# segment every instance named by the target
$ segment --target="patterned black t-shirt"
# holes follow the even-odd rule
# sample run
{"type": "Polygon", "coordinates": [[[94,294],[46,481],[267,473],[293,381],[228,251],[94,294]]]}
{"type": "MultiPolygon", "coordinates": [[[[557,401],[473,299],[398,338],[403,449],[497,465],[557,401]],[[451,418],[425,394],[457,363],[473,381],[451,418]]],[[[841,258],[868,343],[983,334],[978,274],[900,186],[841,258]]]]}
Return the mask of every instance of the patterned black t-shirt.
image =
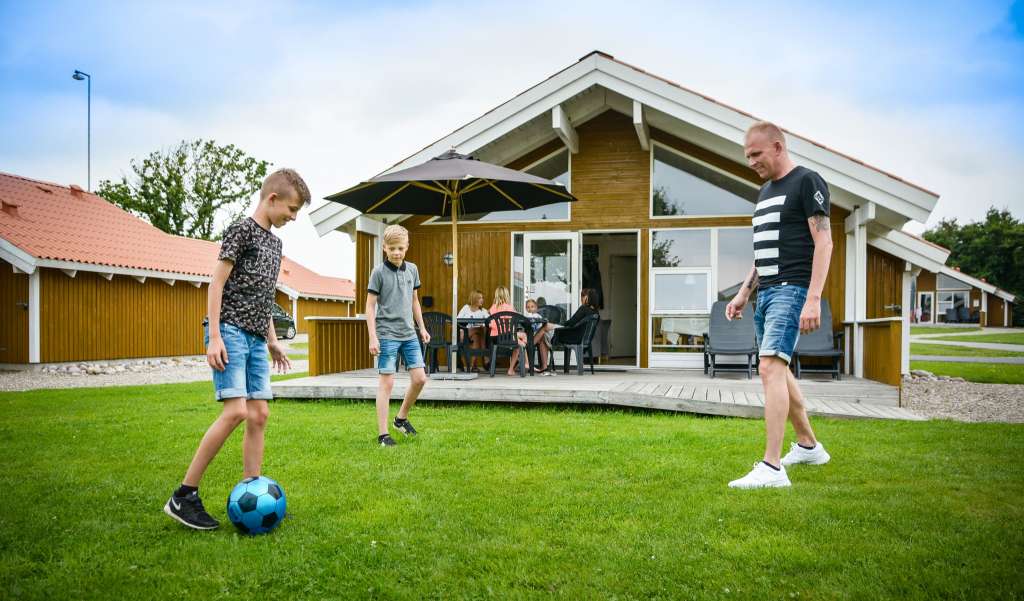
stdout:
{"type": "MultiPolygon", "coordinates": [[[[220,253],[218,259],[227,259],[233,261],[233,267],[225,284],[222,297],[220,322],[232,324],[253,335],[268,338],[282,254],[282,243],[280,239],[262,227],[250,217],[232,224],[225,232],[220,253]]],[[[203,323],[208,324],[208,316],[203,323]]]]}
{"type": "Polygon", "coordinates": [[[788,284],[809,288],[811,278],[815,245],[808,220],[816,214],[830,215],[830,196],[828,186],[818,173],[804,167],[798,166],[785,176],[775,181],[766,182],[761,188],[753,217],[755,266],[759,277],[759,289],[788,284]]]}

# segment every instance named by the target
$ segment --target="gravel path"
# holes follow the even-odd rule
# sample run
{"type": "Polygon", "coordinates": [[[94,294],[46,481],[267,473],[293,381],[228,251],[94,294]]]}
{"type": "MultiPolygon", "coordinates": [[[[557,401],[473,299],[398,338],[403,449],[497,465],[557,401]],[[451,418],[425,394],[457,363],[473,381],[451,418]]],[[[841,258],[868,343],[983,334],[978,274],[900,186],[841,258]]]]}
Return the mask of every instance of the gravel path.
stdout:
{"type": "Polygon", "coordinates": [[[1011,364],[1024,365],[1024,357],[995,357],[973,356],[954,356],[932,355],[910,355],[910,361],[917,361],[953,362],[964,363],[990,363],[1011,364]]]}
{"type": "MultiPolygon", "coordinates": [[[[0,391],[21,391],[34,389],[140,385],[212,381],[212,371],[202,358],[183,357],[178,360],[141,362],[131,361],[47,365],[44,371],[32,372],[28,371],[0,372],[0,391]]],[[[308,372],[308,360],[293,360],[290,373],[308,372]]],[[[305,335],[299,335],[292,342],[305,342],[305,335]]],[[[303,352],[297,348],[291,352],[303,352]]]]}
{"type": "Polygon", "coordinates": [[[1024,423],[1024,385],[1002,384],[990,384],[936,380],[924,378],[904,379],[903,386],[903,407],[909,410],[929,418],[940,418],[971,422],[999,422],[1024,423]]]}

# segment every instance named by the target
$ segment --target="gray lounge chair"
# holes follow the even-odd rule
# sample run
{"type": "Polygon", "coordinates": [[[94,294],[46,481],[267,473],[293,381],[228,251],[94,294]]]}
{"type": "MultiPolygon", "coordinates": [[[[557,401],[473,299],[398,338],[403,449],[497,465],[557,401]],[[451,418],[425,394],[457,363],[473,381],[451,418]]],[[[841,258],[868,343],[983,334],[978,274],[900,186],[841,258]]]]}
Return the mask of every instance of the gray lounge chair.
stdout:
{"type": "Polygon", "coordinates": [[[757,353],[754,319],[754,303],[748,303],[742,312],[742,319],[734,319],[730,321],[726,318],[725,311],[729,303],[725,301],[717,301],[712,306],[709,328],[709,332],[704,334],[704,345],[706,373],[713,379],[716,371],[746,372],[751,380],[754,372],[757,353]],[[748,364],[718,364],[716,355],[746,355],[748,364]]]}
{"type": "Polygon", "coordinates": [[[832,319],[830,308],[827,299],[822,299],[820,327],[812,333],[800,336],[793,357],[796,378],[801,380],[802,372],[827,373],[835,376],[837,380],[841,381],[840,363],[844,355],[842,347],[843,332],[833,334],[832,319]],[[813,365],[803,366],[802,359],[806,357],[825,357],[830,359],[830,364],[826,366],[813,365]]]}
{"type": "Polygon", "coordinates": [[[957,315],[957,309],[953,308],[945,309],[945,323],[959,323],[957,315]]]}

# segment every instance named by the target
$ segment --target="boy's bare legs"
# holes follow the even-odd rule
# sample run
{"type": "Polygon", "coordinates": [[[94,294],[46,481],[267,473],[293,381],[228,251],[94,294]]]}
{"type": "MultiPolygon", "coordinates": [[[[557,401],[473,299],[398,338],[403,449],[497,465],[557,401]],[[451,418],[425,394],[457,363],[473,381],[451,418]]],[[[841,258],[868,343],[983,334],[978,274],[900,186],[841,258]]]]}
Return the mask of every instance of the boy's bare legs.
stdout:
{"type": "MultiPolygon", "coordinates": [[[[389,418],[389,409],[390,397],[394,382],[394,374],[380,374],[378,390],[376,400],[376,406],[379,428],[379,435],[384,435],[389,434],[388,426],[389,418]]],[[[424,370],[420,369],[421,373],[424,370]]]]}
{"type": "Polygon", "coordinates": [[[260,399],[252,399],[247,404],[247,413],[246,424],[243,441],[243,478],[254,478],[260,476],[263,456],[265,427],[269,416],[268,401],[260,399]]]}
{"type": "MultiPolygon", "coordinates": [[[[222,406],[222,413],[206,432],[194,456],[183,482],[187,486],[198,487],[202,476],[225,442],[231,434],[248,417],[245,397],[238,398],[224,399],[222,406]]],[[[262,432],[260,438],[260,455],[262,458],[262,432]]]]}
{"type": "MultiPolygon", "coordinates": [[[[402,405],[397,416],[401,420],[407,419],[409,413],[416,401],[426,382],[427,378],[424,368],[415,368],[409,371],[410,379],[410,385],[406,392],[402,405]]],[[[385,412],[385,426],[386,428],[387,415],[385,412]]]]}
{"type": "Polygon", "coordinates": [[[541,364],[541,372],[546,371],[550,353],[547,346],[547,342],[544,334],[554,328],[551,324],[545,324],[544,326],[538,329],[534,336],[534,344],[540,348],[541,364]]]}

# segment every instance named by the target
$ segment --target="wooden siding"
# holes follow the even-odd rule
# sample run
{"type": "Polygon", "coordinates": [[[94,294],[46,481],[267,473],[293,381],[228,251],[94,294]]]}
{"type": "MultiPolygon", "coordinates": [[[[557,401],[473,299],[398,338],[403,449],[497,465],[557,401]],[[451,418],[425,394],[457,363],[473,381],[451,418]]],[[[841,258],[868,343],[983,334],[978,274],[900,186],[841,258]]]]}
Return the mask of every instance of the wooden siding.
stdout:
{"type": "MultiPolygon", "coordinates": [[[[482,291],[485,301],[485,308],[491,306],[496,286],[510,287],[511,281],[511,232],[488,232],[466,233],[459,232],[460,272],[457,309],[468,302],[469,293],[477,289],[482,291]]],[[[422,285],[419,291],[420,300],[428,296],[433,298],[433,306],[422,310],[452,313],[451,299],[453,268],[444,264],[442,256],[452,251],[452,237],[450,231],[444,233],[410,234],[410,247],[405,259],[417,265],[422,285]]]]}
{"type": "Polygon", "coordinates": [[[81,271],[73,278],[56,269],[40,268],[40,362],[53,362],[203,354],[205,350],[202,322],[207,309],[207,284],[197,288],[189,283],[180,281],[171,286],[159,279],[148,279],[142,284],[130,276],[116,275],[109,281],[96,273],[81,271]]]}
{"type": "Polygon", "coordinates": [[[378,252],[374,243],[374,236],[361,232],[357,232],[355,245],[356,263],[355,288],[355,313],[360,314],[365,312],[367,294],[366,290],[371,272],[374,266],[374,252],[378,252]]]}
{"type": "MultiPolygon", "coordinates": [[[[297,308],[298,316],[295,315],[297,332],[302,333],[309,333],[309,323],[305,317],[317,316],[322,317],[347,317],[354,316],[354,312],[351,312],[353,304],[351,302],[304,298],[300,297],[297,302],[297,308]]],[[[290,312],[290,307],[285,308],[290,312]]]]}
{"type": "Polygon", "coordinates": [[[864,349],[863,362],[863,377],[872,380],[893,386],[901,386],[902,321],[898,320],[862,324],[864,349]]]}
{"type": "Polygon", "coordinates": [[[821,297],[828,301],[832,312],[833,328],[833,334],[843,331],[843,321],[847,319],[845,311],[846,256],[847,252],[846,243],[845,220],[851,213],[839,207],[832,206],[830,212],[830,221],[833,246],[829,269],[821,297]]]}
{"type": "Polygon", "coordinates": [[[352,318],[343,320],[335,319],[308,319],[309,341],[309,376],[315,376],[369,368],[373,366],[373,358],[369,351],[369,336],[365,319],[352,318]]]}
{"type": "Polygon", "coordinates": [[[27,308],[29,297],[29,275],[22,273],[14,273],[12,264],[0,260],[0,363],[29,363],[29,312],[27,308]],[[21,307],[16,303],[26,303],[21,307]]]}
{"type": "MultiPolygon", "coordinates": [[[[867,254],[867,265],[866,318],[871,319],[900,316],[894,309],[884,309],[888,305],[902,305],[902,283],[905,261],[868,245],[867,254]]],[[[865,348],[869,352],[873,352],[872,348],[866,344],[865,348]]]]}
{"type": "Polygon", "coordinates": [[[278,289],[275,294],[275,303],[277,304],[288,313],[291,314],[292,312],[292,302],[288,295],[282,291],[278,289]]]}
{"type": "Polygon", "coordinates": [[[1004,306],[1006,302],[1004,299],[998,297],[993,294],[988,295],[987,320],[987,326],[1001,327],[1007,325],[1003,323],[1004,317],[1004,306]]]}

